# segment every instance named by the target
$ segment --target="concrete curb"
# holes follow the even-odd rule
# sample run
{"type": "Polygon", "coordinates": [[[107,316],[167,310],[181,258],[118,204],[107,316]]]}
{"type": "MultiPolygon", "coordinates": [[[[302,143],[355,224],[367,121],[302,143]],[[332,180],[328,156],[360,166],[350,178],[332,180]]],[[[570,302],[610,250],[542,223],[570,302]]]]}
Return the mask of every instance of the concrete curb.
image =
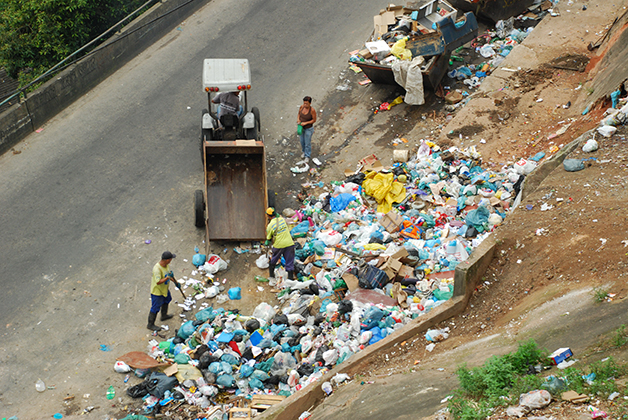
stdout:
{"type": "Polygon", "coordinates": [[[27,98],[18,104],[14,105],[0,115],[0,154],[5,153],[40,126],[53,117],[153,44],[201,7],[209,2],[209,0],[162,0],[112,37],[95,53],[86,57],[52,78],[35,91],[30,93],[27,98]]]}
{"type": "Polygon", "coordinates": [[[590,136],[594,129],[584,133],[580,136],[562,148],[558,153],[531,172],[524,180],[522,184],[522,190],[521,201],[534,192],[548,175],[565,160],[567,156],[571,153],[590,136]]]}

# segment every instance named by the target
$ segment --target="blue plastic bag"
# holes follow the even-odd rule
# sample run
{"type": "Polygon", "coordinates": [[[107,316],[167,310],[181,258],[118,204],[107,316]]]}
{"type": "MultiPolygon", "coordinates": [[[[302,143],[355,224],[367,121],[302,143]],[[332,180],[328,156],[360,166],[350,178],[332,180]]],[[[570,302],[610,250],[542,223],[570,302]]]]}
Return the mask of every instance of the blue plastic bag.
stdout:
{"type": "Polygon", "coordinates": [[[490,215],[490,211],[484,206],[481,206],[476,209],[468,212],[465,222],[468,226],[481,227],[487,223],[488,223],[488,219],[490,215]]]}
{"type": "Polygon", "coordinates": [[[214,312],[212,307],[209,307],[197,312],[195,316],[197,320],[204,322],[205,322],[209,320],[210,322],[213,321],[216,316],[214,312]]]}
{"type": "Polygon", "coordinates": [[[310,226],[309,221],[305,220],[294,227],[290,232],[293,238],[297,238],[306,236],[309,230],[310,226]]]}
{"type": "Polygon", "coordinates": [[[259,379],[253,378],[249,380],[248,384],[250,388],[255,389],[264,389],[264,387],[263,383],[259,379]]]}
{"type": "Polygon", "coordinates": [[[228,292],[228,295],[231,300],[240,300],[241,298],[241,288],[239,287],[233,287],[235,288],[230,288],[228,292]]]}
{"type": "Polygon", "coordinates": [[[194,333],[195,329],[194,324],[193,326],[193,321],[186,321],[179,329],[177,335],[178,336],[184,340],[194,333]]]}
{"type": "Polygon", "coordinates": [[[231,365],[235,365],[239,364],[239,361],[237,357],[231,354],[226,353],[221,356],[221,360],[231,365]]]}
{"type": "Polygon", "coordinates": [[[240,377],[242,378],[246,378],[250,376],[254,371],[255,370],[253,367],[246,364],[245,364],[241,366],[240,371],[240,377]]]}
{"type": "Polygon", "coordinates": [[[338,212],[343,210],[347,207],[349,203],[356,200],[356,197],[351,194],[347,193],[343,193],[330,198],[330,206],[332,212],[338,212]]]}
{"type": "Polygon", "coordinates": [[[260,370],[256,370],[252,373],[251,378],[257,379],[262,382],[268,379],[269,379],[269,375],[265,372],[260,370]]]}
{"type": "Polygon", "coordinates": [[[235,382],[234,377],[228,374],[221,374],[216,380],[216,384],[223,387],[233,387],[235,382]]]}

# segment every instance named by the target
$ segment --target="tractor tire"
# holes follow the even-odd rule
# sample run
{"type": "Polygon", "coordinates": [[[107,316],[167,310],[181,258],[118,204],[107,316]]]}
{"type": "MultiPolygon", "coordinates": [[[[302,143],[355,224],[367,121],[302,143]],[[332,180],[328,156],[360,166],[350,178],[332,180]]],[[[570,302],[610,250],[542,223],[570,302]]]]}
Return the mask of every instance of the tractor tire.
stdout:
{"type": "Polygon", "coordinates": [[[257,107],[253,107],[251,110],[255,118],[256,126],[259,132],[260,128],[261,130],[260,112],[258,108],[257,107]]]}
{"type": "Polygon", "coordinates": [[[196,190],[194,196],[195,223],[196,228],[203,228],[205,225],[205,206],[203,194],[203,190],[196,190]]]}

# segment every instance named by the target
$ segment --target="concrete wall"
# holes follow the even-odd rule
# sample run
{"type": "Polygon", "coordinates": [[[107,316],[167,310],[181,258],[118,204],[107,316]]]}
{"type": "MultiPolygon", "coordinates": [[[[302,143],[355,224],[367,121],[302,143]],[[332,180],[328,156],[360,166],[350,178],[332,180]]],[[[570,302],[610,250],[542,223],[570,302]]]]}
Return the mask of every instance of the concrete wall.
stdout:
{"type": "Polygon", "coordinates": [[[62,72],[33,92],[24,100],[0,114],[0,154],[4,153],[36,129],[123,66],[129,61],[166,34],[197,10],[209,2],[209,0],[165,0],[157,3],[148,11],[117,33],[95,53],[83,59],[62,72]]]}

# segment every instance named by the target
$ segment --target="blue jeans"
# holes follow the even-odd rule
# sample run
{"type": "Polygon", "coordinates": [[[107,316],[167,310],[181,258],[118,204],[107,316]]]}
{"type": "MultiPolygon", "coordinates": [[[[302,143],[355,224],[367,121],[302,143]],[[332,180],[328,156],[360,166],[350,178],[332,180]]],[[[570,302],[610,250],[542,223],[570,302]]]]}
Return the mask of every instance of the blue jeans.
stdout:
{"type": "Polygon", "coordinates": [[[275,266],[279,261],[283,254],[285,261],[285,267],[284,267],[286,271],[294,271],[295,250],[295,246],[294,245],[284,248],[272,248],[272,254],[270,262],[270,265],[275,266]]]}
{"type": "Polygon", "coordinates": [[[151,294],[151,307],[150,312],[153,313],[157,313],[159,312],[162,305],[170,303],[172,299],[171,295],[169,290],[167,296],[160,296],[151,294]]]}
{"type": "Polygon", "coordinates": [[[302,134],[300,136],[300,140],[302,151],[306,158],[310,158],[311,156],[311,139],[313,134],[314,128],[315,127],[311,127],[309,128],[305,128],[302,130],[302,134]]]}

